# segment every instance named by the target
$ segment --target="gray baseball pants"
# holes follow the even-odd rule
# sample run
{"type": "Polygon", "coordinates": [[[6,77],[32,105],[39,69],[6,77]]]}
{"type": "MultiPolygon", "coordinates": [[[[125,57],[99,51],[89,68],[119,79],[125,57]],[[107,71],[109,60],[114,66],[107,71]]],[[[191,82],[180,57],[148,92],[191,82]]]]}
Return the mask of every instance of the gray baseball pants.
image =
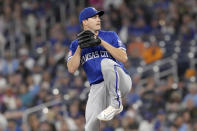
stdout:
{"type": "Polygon", "coordinates": [[[104,80],[104,81],[98,84],[91,85],[87,103],[86,108],[85,116],[86,120],[85,131],[99,131],[100,127],[100,122],[97,118],[97,115],[100,113],[110,105],[114,107],[118,108],[122,103],[121,97],[123,97],[127,94],[128,94],[131,88],[132,84],[132,82],[130,76],[123,71],[123,70],[117,63],[110,59],[104,58],[101,62],[101,68],[104,80]]]}

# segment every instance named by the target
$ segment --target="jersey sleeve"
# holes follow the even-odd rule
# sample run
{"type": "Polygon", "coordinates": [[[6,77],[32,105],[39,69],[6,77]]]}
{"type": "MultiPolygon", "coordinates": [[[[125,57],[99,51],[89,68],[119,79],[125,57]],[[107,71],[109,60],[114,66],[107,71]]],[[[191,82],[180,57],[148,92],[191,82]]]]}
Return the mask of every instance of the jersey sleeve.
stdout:
{"type": "Polygon", "coordinates": [[[77,48],[77,41],[73,41],[70,46],[68,54],[66,59],[67,59],[68,62],[74,54],[77,48]]]}
{"type": "Polygon", "coordinates": [[[122,41],[120,39],[118,35],[116,34],[118,33],[113,32],[113,46],[117,47],[115,48],[120,48],[126,51],[126,48],[122,41]]]}

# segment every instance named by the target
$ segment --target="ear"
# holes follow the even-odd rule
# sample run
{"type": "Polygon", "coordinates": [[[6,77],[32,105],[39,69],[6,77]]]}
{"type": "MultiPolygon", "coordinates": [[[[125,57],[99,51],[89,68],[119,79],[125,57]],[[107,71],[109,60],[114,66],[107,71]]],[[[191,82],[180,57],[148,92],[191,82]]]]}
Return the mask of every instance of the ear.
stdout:
{"type": "Polygon", "coordinates": [[[83,25],[83,26],[87,26],[87,24],[88,20],[86,19],[82,21],[83,25]]]}

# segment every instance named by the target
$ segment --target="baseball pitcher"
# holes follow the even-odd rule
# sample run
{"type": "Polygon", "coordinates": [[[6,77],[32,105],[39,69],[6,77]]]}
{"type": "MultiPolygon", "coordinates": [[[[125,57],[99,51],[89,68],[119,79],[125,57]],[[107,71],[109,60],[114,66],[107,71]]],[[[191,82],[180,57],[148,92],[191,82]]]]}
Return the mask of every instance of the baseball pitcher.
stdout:
{"type": "Polygon", "coordinates": [[[74,73],[81,64],[91,85],[86,108],[85,116],[86,120],[85,129],[87,131],[99,131],[100,121],[108,121],[112,119],[116,115],[120,113],[123,109],[122,102],[122,98],[130,91],[132,83],[131,79],[124,67],[123,63],[127,62],[128,59],[125,46],[121,41],[116,33],[111,31],[105,31],[101,30],[101,21],[100,17],[105,13],[102,11],[97,11],[94,7],[90,7],[83,9],[80,13],[79,20],[82,26],[83,31],[77,35],[77,39],[71,42],[67,65],[69,73],[74,73]]]}

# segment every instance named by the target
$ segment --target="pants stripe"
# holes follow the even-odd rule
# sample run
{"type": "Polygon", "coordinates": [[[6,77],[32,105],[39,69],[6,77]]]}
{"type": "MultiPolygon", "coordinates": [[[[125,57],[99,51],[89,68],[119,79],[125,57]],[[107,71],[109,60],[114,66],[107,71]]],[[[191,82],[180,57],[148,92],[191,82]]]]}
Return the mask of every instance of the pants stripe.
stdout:
{"type": "Polygon", "coordinates": [[[120,97],[118,93],[119,93],[118,90],[118,76],[117,67],[121,67],[117,65],[114,65],[114,68],[116,76],[116,86],[115,91],[116,89],[117,100],[119,104],[119,108],[120,106],[120,97]]]}

